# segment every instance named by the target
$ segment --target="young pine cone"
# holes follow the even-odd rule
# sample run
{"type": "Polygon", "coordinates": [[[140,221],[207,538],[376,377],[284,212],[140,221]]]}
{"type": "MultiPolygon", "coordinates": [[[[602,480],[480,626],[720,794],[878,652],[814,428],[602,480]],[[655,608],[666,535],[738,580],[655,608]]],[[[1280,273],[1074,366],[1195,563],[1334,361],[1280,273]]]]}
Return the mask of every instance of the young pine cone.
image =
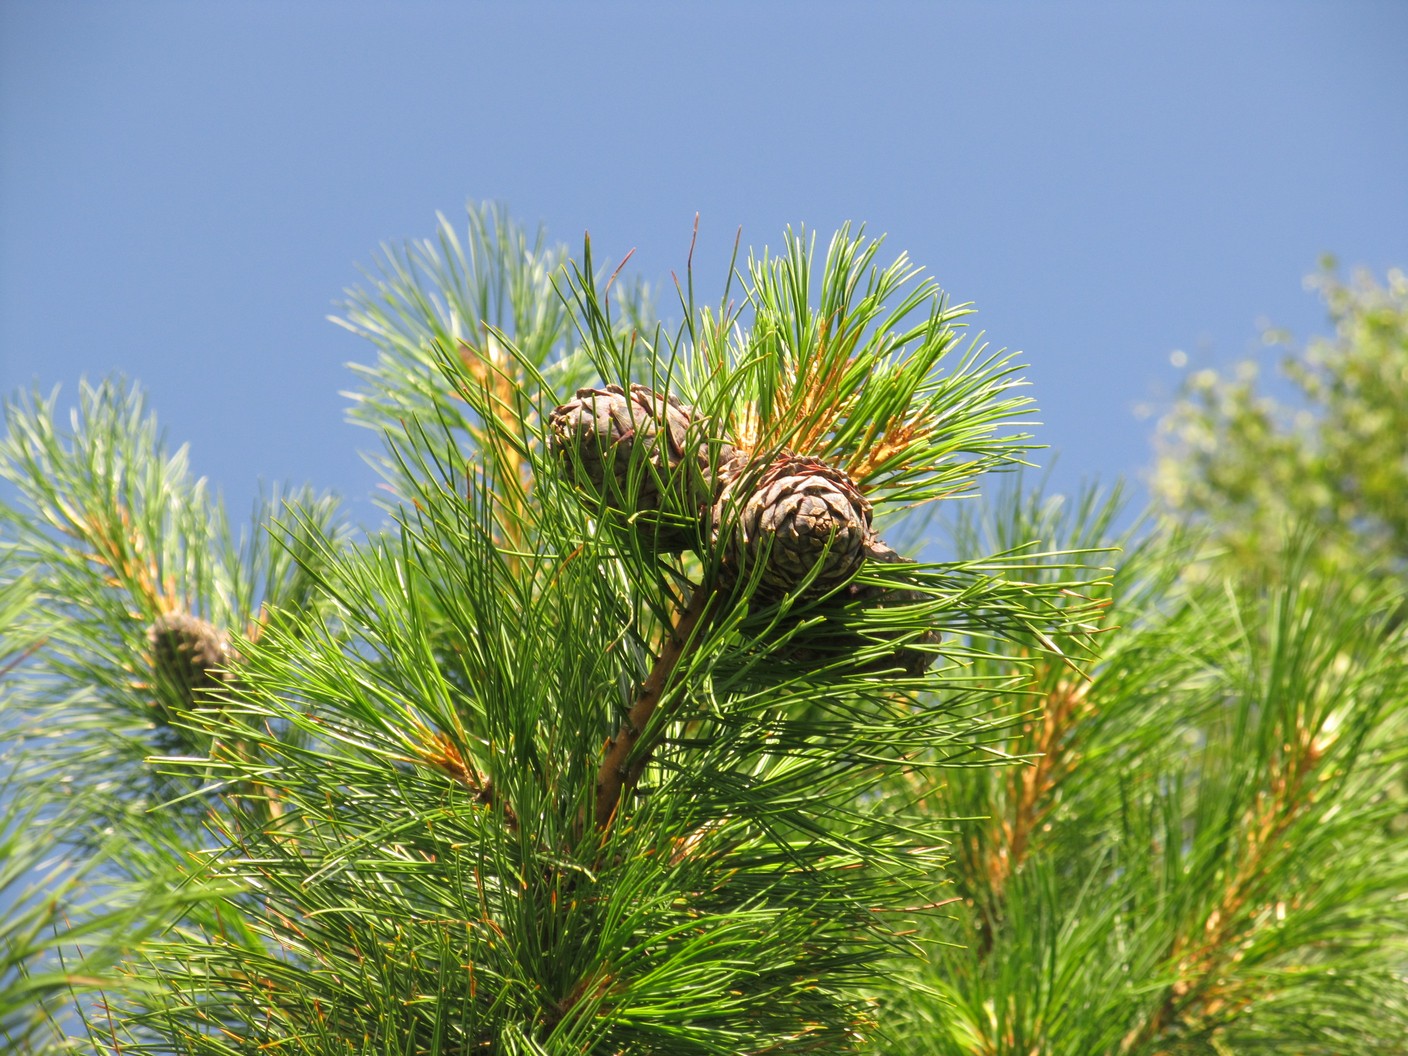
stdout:
{"type": "Polygon", "coordinates": [[[154,672],[158,681],[182,703],[189,706],[208,702],[211,692],[227,684],[229,676],[227,670],[234,656],[226,634],[207,621],[185,612],[173,612],[162,615],[149,627],[147,635],[151,650],[154,672]]]}
{"type": "Polygon", "coordinates": [[[624,515],[663,551],[677,552],[695,545],[701,513],[712,503],[717,489],[710,468],[709,446],[696,428],[694,411],[672,396],[664,396],[640,384],[632,384],[628,392],[615,383],[602,388],[584,388],[549,415],[550,447],[566,464],[572,480],[593,504],[600,503],[624,515]],[[635,452],[638,444],[645,448],[644,458],[635,452]]]}
{"type": "Polygon", "coordinates": [[[721,499],[717,518],[736,517],[728,542],[727,563],[738,578],[752,577],[754,567],[761,561],[760,592],[764,597],[780,597],[796,591],[807,578],[815,573],[805,589],[805,597],[825,594],[853,575],[865,559],[865,543],[871,532],[871,505],[847,475],[814,458],[785,452],[776,458],[759,479],[745,473],[732,482],[721,499]],[[739,507],[739,496],[731,496],[737,487],[752,485],[752,492],[739,507]]]}

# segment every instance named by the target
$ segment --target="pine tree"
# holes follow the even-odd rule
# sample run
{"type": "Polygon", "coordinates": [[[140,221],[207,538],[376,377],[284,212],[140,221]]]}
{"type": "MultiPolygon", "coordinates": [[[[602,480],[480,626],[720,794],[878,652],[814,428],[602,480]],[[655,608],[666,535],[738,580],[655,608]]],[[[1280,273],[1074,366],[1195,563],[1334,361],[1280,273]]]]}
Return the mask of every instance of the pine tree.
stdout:
{"type": "Polygon", "coordinates": [[[119,1053],[1079,1053],[1403,1051],[1405,856],[1393,838],[1383,776],[1402,762],[1402,643],[1388,586],[1350,589],[1284,548],[1286,567],[1264,584],[1184,576],[1197,542],[1169,532],[1114,536],[1116,499],[1062,503],[990,481],[1027,459],[1029,406],[1013,359],[963,335],[967,315],[902,255],[885,264],[882,242],[843,228],[822,251],[805,231],[740,262],[717,302],[696,304],[693,275],[677,286],[680,324],[658,323],[648,292],[527,234],[497,209],[471,209],[464,235],[443,219],[436,239],[387,250],[369,286],[351,293],[340,322],[375,344],[351,416],[380,440],[386,524],[354,532],[327,496],[273,493],[237,533],[124,381],[85,385],[65,428],[56,396],[13,399],[0,464],[19,492],[5,522],[6,710],[23,736],[12,797],[51,822],[44,834],[13,820],[16,863],[55,847],[104,910],[70,917],[51,901],[45,942],[5,942],[0,969],[37,984],[0,1011],[11,1047],[119,1053]]]}

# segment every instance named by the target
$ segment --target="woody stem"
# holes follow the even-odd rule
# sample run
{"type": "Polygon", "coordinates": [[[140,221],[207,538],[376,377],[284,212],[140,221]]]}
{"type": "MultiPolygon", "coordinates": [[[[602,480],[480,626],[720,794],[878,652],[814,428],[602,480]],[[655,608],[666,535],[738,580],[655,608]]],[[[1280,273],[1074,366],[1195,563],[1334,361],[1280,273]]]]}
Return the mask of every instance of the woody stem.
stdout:
{"type": "Polygon", "coordinates": [[[605,756],[599,768],[596,783],[595,824],[600,831],[608,828],[622,794],[631,791],[637,784],[661,735],[659,727],[647,738],[646,733],[676,669],[694,641],[696,630],[709,609],[713,594],[712,587],[701,584],[671,629],[649,674],[641,686],[628,716],[613,739],[608,742],[605,756]]]}

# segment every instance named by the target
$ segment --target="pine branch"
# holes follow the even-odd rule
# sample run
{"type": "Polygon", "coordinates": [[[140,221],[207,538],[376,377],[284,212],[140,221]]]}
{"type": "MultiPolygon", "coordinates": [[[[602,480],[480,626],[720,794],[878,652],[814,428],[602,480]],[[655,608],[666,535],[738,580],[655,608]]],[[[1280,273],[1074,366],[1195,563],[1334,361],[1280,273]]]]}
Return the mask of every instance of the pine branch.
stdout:
{"type": "MultiPolygon", "coordinates": [[[[1371,618],[1358,620],[1364,639],[1352,642],[1335,622],[1335,612],[1363,586],[1351,583],[1329,585],[1305,576],[1305,540],[1285,547],[1289,567],[1285,585],[1273,593],[1266,627],[1247,631],[1247,646],[1272,679],[1284,679],[1261,717],[1239,715],[1232,735],[1234,745],[1248,737],[1254,746],[1243,765],[1252,767],[1243,787],[1226,799],[1218,798],[1219,781],[1207,777],[1199,793],[1221,816],[1215,823],[1220,847],[1203,868],[1217,878],[1191,918],[1174,934],[1164,955],[1171,982],[1158,1002],[1125,1038],[1121,1051],[1130,1052],[1183,1029],[1222,1030],[1236,1026],[1244,1009],[1275,1004],[1288,980],[1262,967],[1273,960],[1291,921],[1318,913],[1327,918],[1321,926],[1311,925],[1312,941],[1328,955],[1338,947],[1346,953],[1362,940],[1350,934],[1336,935],[1324,893],[1331,885],[1323,870],[1355,869],[1338,833],[1347,812],[1359,811],[1365,819],[1360,839],[1371,847],[1377,842],[1369,821],[1385,808],[1375,776],[1366,788],[1356,788],[1352,775],[1365,764],[1371,730],[1389,716],[1379,712],[1387,703],[1378,640],[1398,603],[1386,597],[1371,618]],[[1316,855],[1327,851],[1334,857],[1317,863],[1316,855]],[[1352,806],[1367,791],[1371,799],[1352,806]]],[[[1403,865],[1364,849],[1373,858],[1360,864],[1367,878],[1386,873],[1399,886],[1408,880],[1403,865]]],[[[1245,691],[1253,702],[1265,691],[1252,686],[1245,691]]]]}
{"type": "MultiPolygon", "coordinates": [[[[908,562],[878,540],[872,517],[972,487],[979,473],[1019,463],[1027,449],[1015,366],[976,343],[959,352],[956,310],[903,259],[877,267],[878,243],[841,232],[821,260],[802,238],[748,268],[745,318],[726,300],[666,333],[596,275],[587,250],[563,283],[559,262],[499,218],[476,210],[464,240],[442,223],[438,239],[391,252],[370,293],[355,295],[350,323],[378,346],[354,418],[383,431],[394,518],[385,531],[345,547],[310,522],[295,546],[310,605],[245,605],[240,563],[223,561],[207,598],[241,621],[262,613],[241,649],[238,691],[181,722],[214,745],[243,737],[249,752],[165,753],[154,772],[211,798],[209,851],[185,860],[191,873],[229,884],[217,915],[193,916],[131,967],[164,988],[134,995],[113,1023],[111,1045],[136,1052],[327,1054],[349,1044],[426,1050],[670,1054],[864,1051],[877,1031],[872,989],[911,925],[943,902],[929,886],[942,852],[933,821],[883,795],[915,768],[984,767],[1013,737],[994,700],[1042,667],[1082,666],[1101,605],[1091,557],[1054,554],[1028,538],[954,562],[908,562]],[[585,381],[612,413],[583,412],[553,428],[552,415],[585,381]]],[[[1031,876],[1060,772],[1044,763],[1029,784],[1010,787],[1020,821],[1002,836],[1012,863],[998,883],[1009,896],[1031,876]]],[[[153,535],[188,546],[196,532],[153,535]]]]}
{"type": "Polygon", "coordinates": [[[635,788],[649,761],[651,753],[663,734],[658,722],[653,732],[650,725],[666,695],[678,667],[708,620],[709,610],[716,597],[715,589],[701,585],[694,589],[691,599],[665,637],[654,665],[641,686],[628,715],[615,736],[607,742],[606,752],[597,774],[595,789],[595,824],[600,830],[608,829],[623,794],[627,795],[635,788]]]}
{"type": "Polygon", "coordinates": [[[985,848],[985,864],[971,869],[969,875],[981,876],[983,906],[978,909],[976,954],[981,958],[992,954],[994,918],[1005,898],[1007,882],[1026,862],[1036,835],[1056,805],[1057,792],[1078,760],[1073,739],[1083,714],[1088,708],[1089,681],[1075,682],[1060,676],[1040,704],[1037,716],[1024,721],[1009,751],[1012,758],[1025,761],[1007,769],[1003,810],[991,818],[981,842],[985,848]]]}
{"type": "Polygon", "coordinates": [[[1278,844],[1309,805],[1305,800],[1315,794],[1306,787],[1322,754],[1308,731],[1300,730],[1287,771],[1275,775],[1269,789],[1257,793],[1243,823],[1244,846],[1217,901],[1206,918],[1199,935],[1177,934],[1165,960],[1174,966],[1177,979],[1143,1025],[1130,1031],[1120,1052],[1135,1052],[1183,1021],[1224,1020],[1251,1006],[1258,998],[1266,996],[1264,990],[1224,979],[1223,973],[1256,929],[1271,926],[1285,911],[1284,901],[1271,906],[1249,905],[1277,867],[1276,858],[1290,850],[1278,844]]]}

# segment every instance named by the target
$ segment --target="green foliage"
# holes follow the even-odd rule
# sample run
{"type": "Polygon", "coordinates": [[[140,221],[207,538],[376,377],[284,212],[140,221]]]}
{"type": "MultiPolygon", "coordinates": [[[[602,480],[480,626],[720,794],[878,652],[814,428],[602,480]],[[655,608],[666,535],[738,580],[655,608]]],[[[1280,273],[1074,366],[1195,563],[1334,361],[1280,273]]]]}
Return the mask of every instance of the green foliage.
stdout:
{"type": "MultiPolygon", "coordinates": [[[[1021,638],[1043,652],[1080,617],[1057,602],[1067,583],[1016,579],[1027,557],[866,569],[866,582],[912,600],[876,613],[840,598],[752,605],[750,583],[725,581],[706,517],[689,555],[658,554],[590,508],[548,451],[546,413],[584,381],[648,379],[699,405],[712,435],[764,460],[780,445],[852,465],[877,502],[898,507],[968,486],[979,472],[1020,459],[1026,437],[999,432],[1023,406],[1006,359],[953,353],[955,316],[906,263],[875,268],[877,243],[840,234],[825,258],[819,310],[809,306],[812,249],[792,238],[786,258],[752,264],[743,294],[755,326],[731,319],[727,349],[693,340],[720,316],[695,310],[675,335],[649,325],[640,298],[602,293],[588,253],[568,270],[499,214],[473,213],[465,242],[443,225],[439,243],[391,252],[376,290],[352,295],[349,323],[381,348],[353,417],[383,433],[393,523],[358,543],[340,537],[329,509],[308,500],[281,513],[259,547],[232,551],[220,515],[162,446],[138,399],[118,385],[86,388],[71,433],[60,433],[44,401],[15,404],[6,454],[32,513],[11,519],[56,631],[26,677],[35,708],[50,718],[98,705],[135,725],[109,759],[151,782],[155,816],[124,869],[144,876],[184,835],[190,849],[164,866],[171,886],[224,884],[128,965],[135,987],[115,990],[93,1041],[127,1052],[381,1051],[392,1042],[414,1052],[727,1052],[856,1048],[876,1029],[868,984],[892,949],[915,880],[937,866],[937,842],[905,815],[863,809],[865,792],[921,760],[966,756],[983,725],[980,707],[954,720],[956,703],[983,698],[968,669],[994,643],[1021,638]],[[186,611],[234,633],[225,689],[209,701],[160,700],[143,634],[158,614],[186,611]],[[899,642],[943,639],[965,644],[921,678],[884,670],[899,642]],[[815,661],[815,640],[840,633],[855,647],[815,661]]],[[[68,723],[64,752],[99,753],[106,738],[68,723]]]]}
{"type": "MultiPolygon", "coordinates": [[[[950,881],[951,902],[925,932],[927,963],[906,962],[894,1029],[896,1053],[1363,1053],[1400,1052],[1408,1030],[1408,995],[1404,986],[1408,854],[1385,824],[1400,807],[1389,786],[1408,742],[1402,631],[1394,621],[1401,594],[1370,576],[1354,582],[1315,570],[1311,540],[1289,540],[1267,573],[1239,581],[1181,573],[1195,558],[1198,539],[1164,538],[1130,548],[1105,598],[1099,658],[1083,680],[1057,665],[1043,665],[1004,703],[1009,735],[996,745],[1016,766],[942,771],[903,794],[920,797],[936,817],[957,817],[953,865],[934,882],[950,881]]],[[[1115,506],[1090,499],[1066,512],[1058,502],[997,507],[989,532],[1037,531],[1081,548],[1103,540],[1115,506]]]]}
{"type": "Polygon", "coordinates": [[[25,785],[11,774],[0,786],[0,959],[0,1042],[10,1054],[70,1051],[74,1041],[64,1037],[78,1023],[74,1005],[91,1008],[93,995],[111,986],[141,984],[124,978],[119,966],[168,918],[178,915],[204,894],[195,888],[169,890],[164,885],[123,880],[114,865],[130,853],[125,834],[110,833],[105,840],[77,851],[65,849],[63,837],[77,826],[85,825],[106,806],[92,797],[71,799],[61,807],[25,791],[25,785]]]}
{"type": "MultiPolygon", "coordinates": [[[[1242,361],[1226,376],[1210,370],[1196,372],[1187,380],[1182,397],[1160,428],[1165,440],[1154,481],[1155,493],[1172,513],[1206,522],[1235,565],[1257,565],[1292,525],[1313,525],[1318,535],[1318,558],[1331,568],[1350,571],[1372,563],[1401,574],[1408,554],[1408,384],[1408,276],[1392,270],[1383,285],[1364,273],[1345,284],[1327,270],[1315,280],[1329,311],[1335,335],[1312,340],[1304,349],[1288,348],[1280,368],[1295,390],[1295,400],[1286,403],[1267,393],[1256,360],[1242,361]]],[[[1272,331],[1267,343],[1286,344],[1287,338],[1272,331]]]]}
{"type": "MultiPolygon", "coordinates": [[[[436,240],[387,250],[367,289],[350,292],[344,324],[375,344],[350,416],[380,436],[388,521],[375,532],[348,532],[333,501],[304,492],[274,494],[240,535],[164,441],[136,391],[118,381],[85,386],[65,429],[54,397],[13,400],[0,465],[19,497],[4,513],[0,605],[11,600],[4,705],[24,737],[11,827],[0,830],[19,877],[40,861],[32,818],[52,819],[53,860],[71,863],[60,902],[26,901],[18,930],[0,930],[0,978],[41,982],[0,1010],[13,1038],[49,1033],[66,993],[89,1030],[69,1046],[108,1054],[532,1054],[1369,1052],[1403,1022],[1404,855],[1390,838],[1382,781],[1404,744],[1398,596],[1376,579],[1326,578],[1296,545],[1258,582],[1185,575],[1197,546],[1176,533],[1113,536],[1116,503],[1087,496],[1070,508],[1015,486],[991,498],[992,471],[1024,464],[1029,409],[1014,362],[964,334],[967,315],[903,258],[883,263],[881,242],[844,229],[825,248],[789,231],[781,254],[749,254],[712,306],[699,307],[687,272],[675,328],[656,322],[646,294],[525,232],[497,209],[472,209],[463,235],[442,219],[436,240]],[[879,531],[923,529],[938,500],[987,491],[986,517],[958,517],[948,561],[866,560],[850,584],[774,596],[727,556],[736,492],[784,453],[823,460],[863,492],[879,531]],[[550,445],[549,414],[581,387],[639,382],[692,408],[685,443],[705,452],[706,500],[671,511],[688,545],[658,549],[638,514],[587,493],[550,445]],[[223,663],[197,696],[166,676],[151,628],[170,615],[223,663]],[[98,981],[55,959],[79,937],[98,981]]],[[[643,442],[631,448],[626,478],[669,471],[643,442]]]]}
{"type": "MultiPolygon", "coordinates": [[[[495,448],[493,441],[504,437],[490,425],[522,418],[531,426],[541,408],[524,400],[549,389],[566,393],[592,381],[591,367],[574,342],[577,322],[569,304],[556,292],[568,258],[565,246],[547,244],[542,230],[531,236],[496,205],[470,209],[463,236],[441,215],[436,237],[384,248],[376,268],[369,275],[372,288],[348,290],[344,316],[332,320],[374,344],[379,352],[375,364],[351,366],[362,387],[351,396],[350,420],[375,432],[391,446],[418,446],[417,429],[440,427],[497,471],[500,489],[520,478],[521,456],[512,448],[495,448]],[[465,389],[472,390],[478,398],[466,401],[465,389]]],[[[647,290],[639,286],[620,298],[629,325],[645,326],[649,315],[647,290]]],[[[375,459],[393,494],[413,485],[394,456],[375,459]]],[[[512,501],[512,493],[501,489],[500,502],[512,501]]]]}
{"type": "MultiPolygon", "coordinates": [[[[29,770],[18,771],[6,756],[0,787],[0,1041],[8,1053],[22,1054],[67,1051],[64,1034],[76,1021],[71,1005],[118,979],[117,966],[162,919],[192,902],[193,892],[126,882],[104,866],[125,853],[125,838],[111,832],[79,853],[64,848],[64,836],[106,808],[99,798],[76,793],[67,781],[58,796],[48,795],[29,770]]],[[[36,584],[24,578],[0,579],[0,676],[7,676],[43,645],[34,635],[36,584]]],[[[14,703],[7,684],[0,682],[0,716],[8,717],[14,703]]],[[[7,552],[2,568],[11,573],[15,566],[12,552],[7,552]]]]}
{"type": "Polygon", "coordinates": [[[13,508],[0,508],[10,559],[7,574],[34,585],[28,632],[46,646],[14,671],[11,720],[25,725],[27,771],[60,775],[74,787],[121,796],[118,802],[137,812],[176,790],[158,790],[144,759],[155,750],[183,750],[204,756],[212,744],[183,721],[192,704],[188,691],[161,678],[153,667],[150,628],[163,613],[190,613],[235,636],[257,638],[269,612],[317,608],[315,542],[337,546],[346,534],[332,500],[305,491],[275,492],[258,503],[249,528],[236,533],[202,481],[191,478],[184,447],[171,454],[141,394],[120,380],[80,385],[79,402],[66,427],[59,421],[56,396],[25,395],[6,404],[8,434],[0,444],[0,477],[14,484],[19,499],[13,508]]]}

